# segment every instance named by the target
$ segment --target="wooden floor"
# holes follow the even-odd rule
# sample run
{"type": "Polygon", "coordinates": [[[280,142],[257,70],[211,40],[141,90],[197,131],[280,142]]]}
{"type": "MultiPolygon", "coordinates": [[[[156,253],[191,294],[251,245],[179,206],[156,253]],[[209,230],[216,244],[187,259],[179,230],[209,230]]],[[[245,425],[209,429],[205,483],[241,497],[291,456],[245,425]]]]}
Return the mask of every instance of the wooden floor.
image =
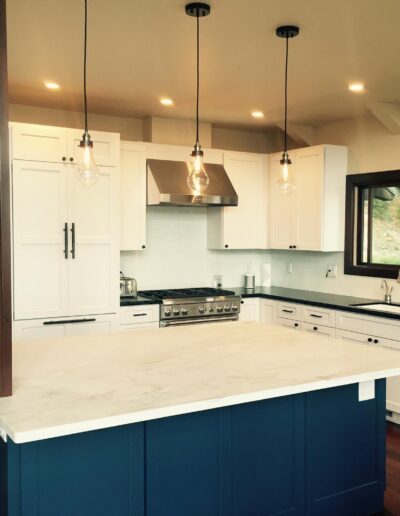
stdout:
{"type": "Polygon", "coordinates": [[[388,422],[387,425],[387,486],[385,494],[385,510],[384,514],[387,516],[400,516],[400,425],[396,425],[388,422]]]}

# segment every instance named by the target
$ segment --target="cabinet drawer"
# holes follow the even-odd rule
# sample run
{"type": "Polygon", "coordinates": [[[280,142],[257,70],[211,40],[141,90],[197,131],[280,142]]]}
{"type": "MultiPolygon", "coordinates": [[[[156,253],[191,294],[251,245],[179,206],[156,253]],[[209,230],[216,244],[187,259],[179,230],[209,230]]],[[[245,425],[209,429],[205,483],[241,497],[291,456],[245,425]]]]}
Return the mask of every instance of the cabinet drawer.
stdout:
{"type": "Polygon", "coordinates": [[[318,325],[333,327],[335,326],[335,311],[324,309],[317,307],[304,307],[304,321],[313,325],[315,324],[318,325]]]}
{"type": "Polygon", "coordinates": [[[151,323],[146,323],[126,324],[122,324],[120,327],[120,331],[124,332],[127,331],[134,331],[144,329],[153,329],[157,328],[160,329],[159,324],[158,322],[153,322],[151,323]]]}
{"type": "Polygon", "coordinates": [[[120,324],[123,325],[128,324],[132,324],[152,322],[159,322],[159,305],[138,305],[140,306],[120,308],[120,324]]]}
{"type": "Polygon", "coordinates": [[[394,340],[388,339],[370,334],[360,333],[344,330],[336,329],[336,338],[342,340],[362,343],[372,345],[380,345],[389,348],[393,349],[400,350],[400,342],[394,340]]]}
{"type": "Polygon", "coordinates": [[[279,317],[278,320],[278,325],[279,325],[292,328],[299,331],[301,330],[301,322],[297,320],[287,319],[279,317]]]}
{"type": "Polygon", "coordinates": [[[287,319],[300,320],[300,321],[304,319],[304,306],[296,304],[285,303],[279,302],[278,305],[278,317],[287,319]]]}
{"type": "Polygon", "coordinates": [[[364,335],[380,337],[385,339],[396,340],[400,342],[400,321],[393,320],[391,319],[367,316],[349,312],[336,312],[336,328],[364,334],[364,335]]]}
{"type": "Polygon", "coordinates": [[[335,329],[331,327],[325,326],[319,324],[315,324],[303,322],[301,326],[301,330],[306,332],[310,332],[316,334],[318,334],[330,337],[335,337],[335,329]]]}

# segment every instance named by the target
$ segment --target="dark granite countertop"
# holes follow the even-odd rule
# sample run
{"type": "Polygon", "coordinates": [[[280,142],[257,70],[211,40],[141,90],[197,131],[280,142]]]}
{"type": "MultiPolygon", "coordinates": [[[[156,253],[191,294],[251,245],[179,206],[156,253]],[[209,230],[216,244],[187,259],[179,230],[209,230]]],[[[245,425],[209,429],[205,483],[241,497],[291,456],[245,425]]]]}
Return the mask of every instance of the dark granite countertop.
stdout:
{"type": "Polygon", "coordinates": [[[136,297],[121,297],[120,300],[120,306],[123,307],[141,305],[148,305],[159,304],[162,302],[152,299],[147,298],[145,297],[140,296],[136,297]]]}
{"type": "Polygon", "coordinates": [[[319,292],[271,286],[267,288],[261,287],[257,287],[253,290],[245,289],[244,287],[228,289],[245,298],[255,297],[290,302],[336,310],[347,311],[377,317],[381,317],[400,320],[400,315],[393,313],[374,310],[369,310],[366,308],[360,308],[353,305],[383,303],[383,300],[379,300],[368,298],[363,298],[341,295],[319,292]]]}
{"type": "MultiPolygon", "coordinates": [[[[261,287],[257,287],[251,290],[240,287],[226,287],[226,290],[230,290],[245,298],[255,297],[290,302],[336,310],[347,311],[377,317],[387,318],[400,320],[400,315],[394,313],[365,309],[353,305],[377,303],[383,303],[382,300],[363,298],[341,295],[326,293],[272,286],[267,288],[261,287]]],[[[161,303],[154,300],[139,296],[136,298],[121,298],[121,306],[128,306],[157,304],[161,303]]]]}

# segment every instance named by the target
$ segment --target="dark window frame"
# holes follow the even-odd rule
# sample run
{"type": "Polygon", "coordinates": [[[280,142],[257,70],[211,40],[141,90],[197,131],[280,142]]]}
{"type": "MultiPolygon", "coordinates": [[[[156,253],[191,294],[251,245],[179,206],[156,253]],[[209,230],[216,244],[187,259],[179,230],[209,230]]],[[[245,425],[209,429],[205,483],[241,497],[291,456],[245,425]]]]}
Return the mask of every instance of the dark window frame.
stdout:
{"type": "MultiPolygon", "coordinates": [[[[345,234],[344,274],[388,278],[397,278],[400,270],[400,266],[385,264],[361,264],[362,242],[362,228],[357,226],[357,222],[361,217],[360,208],[361,204],[358,200],[358,196],[362,188],[378,186],[392,186],[397,183],[400,183],[400,170],[392,170],[394,171],[375,172],[352,175],[348,175],[346,179],[346,201],[345,234]]],[[[371,227],[370,225],[369,238],[372,238],[371,227]]],[[[371,216],[368,223],[372,224],[371,216]]]]}

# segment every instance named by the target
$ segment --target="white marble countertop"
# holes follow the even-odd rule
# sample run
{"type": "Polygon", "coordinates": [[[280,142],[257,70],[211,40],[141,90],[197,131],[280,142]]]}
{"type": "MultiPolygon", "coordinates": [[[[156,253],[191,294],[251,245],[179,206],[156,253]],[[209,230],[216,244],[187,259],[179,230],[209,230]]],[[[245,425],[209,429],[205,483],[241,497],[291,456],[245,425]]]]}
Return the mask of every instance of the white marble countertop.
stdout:
{"type": "Polygon", "coordinates": [[[0,429],[16,443],[21,443],[208,409],[387,377],[400,375],[400,352],[297,332],[290,329],[251,322],[233,322],[149,330],[142,330],[97,336],[83,336],[14,344],[14,396],[0,399],[0,429]]]}

